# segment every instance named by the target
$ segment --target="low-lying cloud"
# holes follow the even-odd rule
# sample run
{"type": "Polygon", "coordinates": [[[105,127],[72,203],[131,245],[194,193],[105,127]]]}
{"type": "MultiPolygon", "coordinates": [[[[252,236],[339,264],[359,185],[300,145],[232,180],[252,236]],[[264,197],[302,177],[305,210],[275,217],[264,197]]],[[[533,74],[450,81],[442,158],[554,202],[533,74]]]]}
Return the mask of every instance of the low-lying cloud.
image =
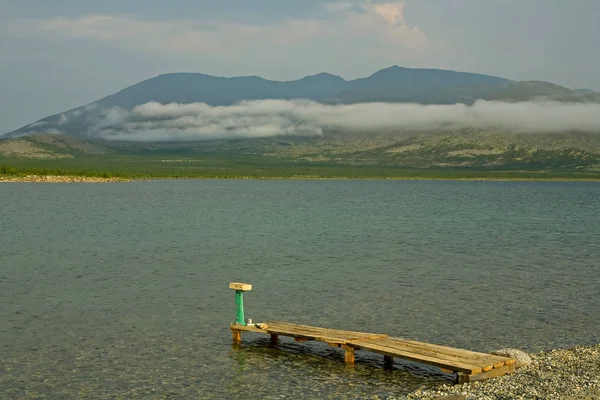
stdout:
{"type": "Polygon", "coordinates": [[[392,133],[452,130],[467,128],[496,128],[503,131],[539,133],[548,133],[569,131],[600,132],[600,104],[587,103],[531,102],[514,103],[477,101],[471,107],[463,104],[445,105],[433,105],[381,103],[365,103],[349,105],[325,105],[311,101],[297,100],[262,100],[258,101],[246,101],[232,106],[213,106],[203,103],[181,104],[163,104],[152,102],[137,106],[132,110],[117,108],[97,108],[81,115],[61,114],[57,126],[59,132],[76,120],[86,135],[116,140],[152,141],[163,140],[191,140],[223,138],[251,138],[283,135],[314,136],[322,135],[329,130],[359,132],[383,132],[392,133]]]}

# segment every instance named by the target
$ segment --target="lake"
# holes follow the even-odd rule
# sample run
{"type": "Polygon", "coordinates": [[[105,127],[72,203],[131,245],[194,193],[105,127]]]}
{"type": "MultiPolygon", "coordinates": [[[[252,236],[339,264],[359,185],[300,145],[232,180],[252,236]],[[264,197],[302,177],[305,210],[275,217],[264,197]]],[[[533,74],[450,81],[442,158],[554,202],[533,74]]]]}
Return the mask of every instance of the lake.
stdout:
{"type": "Polygon", "coordinates": [[[358,351],[356,367],[346,368],[342,351],[319,343],[296,343],[284,337],[275,348],[268,345],[268,335],[244,334],[242,347],[233,348],[228,324],[235,320],[235,295],[227,287],[230,280],[253,283],[253,290],[245,295],[246,316],[257,322],[275,320],[335,328],[375,332],[480,351],[511,347],[532,351],[600,343],[600,184],[592,182],[347,181],[212,181],[208,180],[83,184],[0,183],[0,392],[7,398],[192,398],[211,399],[382,398],[409,392],[421,386],[447,383],[433,368],[396,361],[393,369],[384,369],[381,356],[358,351]]]}

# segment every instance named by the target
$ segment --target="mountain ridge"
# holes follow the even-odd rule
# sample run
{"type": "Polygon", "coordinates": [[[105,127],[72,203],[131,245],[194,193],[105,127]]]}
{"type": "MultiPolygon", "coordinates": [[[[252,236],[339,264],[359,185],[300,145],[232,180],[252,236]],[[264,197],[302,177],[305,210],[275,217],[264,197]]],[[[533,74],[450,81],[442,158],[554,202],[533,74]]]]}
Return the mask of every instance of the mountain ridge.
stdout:
{"type": "Polygon", "coordinates": [[[571,102],[600,102],[600,93],[580,89],[573,90],[546,82],[519,82],[489,75],[440,69],[408,68],[395,65],[375,72],[367,77],[349,80],[327,72],[323,72],[288,81],[275,81],[256,76],[223,77],[193,72],[168,73],[144,80],[91,103],[41,119],[0,137],[16,137],[35,134],[58,133],[83,137],[94,137],[93,128],[103,114],[115,109],[131,110],[137,106],[152,102],[164,104],[176,103],[180,104],[205,103],[211,106],[229,106],[243,101],[273,99],[285,100],[306,99],[325,104],[350,104],[374,102],[436,104],[450,104],[461,103],[469,105],[480,99],[511,102],[535,100],[541,97],[552,100],[571,102]]]}

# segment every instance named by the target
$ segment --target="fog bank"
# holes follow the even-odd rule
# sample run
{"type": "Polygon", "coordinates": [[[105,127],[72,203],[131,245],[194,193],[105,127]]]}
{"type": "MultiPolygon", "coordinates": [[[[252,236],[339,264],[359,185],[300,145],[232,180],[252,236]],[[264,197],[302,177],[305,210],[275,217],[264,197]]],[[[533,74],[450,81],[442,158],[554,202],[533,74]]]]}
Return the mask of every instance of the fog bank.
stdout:
{"type": "Polygon", "coordinates": [[[587,103],[532,102],[510,103],[487,101],[477,101],[471,107],[463,104],[445,105],[428,105],[397,103],[365,103],[349,105],[325,105],[311,101],[297,100],[261,100],[247,101],[231,106],[211,106],[204,103],[180,104],[163,104],[152,102],[137,106],[132,110],[117,108],[104,109],[96,108],[84,113],[77,111],[62,114],[57,125],[57,133],[61,133],[61,126],[67,126],[76,120],[87,136],[118,140],[152,141],[163,140],[195,140],[221,138],[250,138],[286,135],[315,136],[321,135],[329,129],[345,131],[377,132],[428,131],[453,130],[464,128],[495,128],[516,132],[549,133],[569,131],[600,132],[600,104],[587,103]]]}

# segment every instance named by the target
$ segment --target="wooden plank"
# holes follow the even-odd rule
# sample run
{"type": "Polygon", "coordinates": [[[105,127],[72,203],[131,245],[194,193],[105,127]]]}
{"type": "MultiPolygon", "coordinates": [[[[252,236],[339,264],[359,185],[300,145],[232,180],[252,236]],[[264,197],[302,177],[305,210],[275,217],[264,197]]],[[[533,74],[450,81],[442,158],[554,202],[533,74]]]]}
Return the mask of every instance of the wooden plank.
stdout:
{"type": "Polygon", "coordinates": [[[273,322],[269,322],[264,330],[262,330],[252,327],[242,327],[241,329],[253,332],[276,334],[286,336],[297,337],[312,340],[317,340],[326,342],[343,344],[351,340],[363,340],[363,338],[382,338],[388,336],[384,334],[376,334],[329,329],[292,324],[273,322]]]}
{"type": "Polygon", "coordinates": [[[458,360],[473,365],[477,365],[480,367],[488,367],[493,368],[493,362],[487,359],[486,355],[482,353],[474,353],[457,349],[459,351],[453,352],[440,352],[435,349],[430,348],[427,343],[419,343],[418,345],[413,343],[407,343],[403,340],[395,338],[386,338],[388,339],[374,340],[369,342],[371,343],[409,352],[421,354],[428,356],[452,360],[458,360]]]}
{"type": "Polygon", "coordinates": [[[253,326],[247,326],[235,324],[231,324],[230,327],[232,330],[236,330],[243,331],[261,333],[266,334],[269,332],[265,329],[260,329],[253,326]]]}
{"type": "Polygon", "coordinates": [[[343,338],[339,338],[330,336],[318,336],[317,334],[305,332],[293,331],[286,330],[280,329],[272,329],[268,328],[266,333],[273,334],[301,339],[304,339],[305,341],[312,340],[316,340],[325,342],[330,343],[334,343],[343,344],[349,341],[343,338]]]}
{"type": "Polygon", "coordinates": [[[405,359],[410,361],[422,363],[448,369],[459,372],[462,372],[470,374],[476,374],[482,372],[482,368],[476,365],[468,364],[463,361],[458,359],[452,360],[424,355],[383,346],[377,345],[369,341],[358,344],[349,343],[348,345],[359,349],[369,350],[381,354],[405,359]]]}
{"type": "Polygon", "coordinates": [[[452,355],[461,357],[466,358],[473,358],[471,359],[483,358],[488,361],[494,361],[497,363],[502,362],[504,363],[509,358],[490,354],[455,348],[434,344],[428,343],[409,340],[405,340],[400,338],[389,338],[401,342],[407,346],[422,347],[426,348],[431,351],[435,351],[444,354],[452,355]]]}
{"type": "Polygon", "coordinates": [[[252,290],[252,286],[253,285],[244,283],[236,282],[230,282],[229,285],[229,289],[239,290],[246,291],[250,291],[252,290]]]}
{"type": "Polygon", "coordinates": [[[291,337],[308,340],[317,340],[329,343],[343,344],[351,340],[347,338],[332,336],[335,335],[335,330],[307,330],[283,327],[276,323],[269,323],[266,329],[262,329],[251,326],[245,326],[233,324],[231,326],[232,329],[236,329],[244,331],[274,335],[278,335],[291,337]]]}
{"type": "Polygon", "coordinates": [[[459,384],[472,382],[479,381],[502,376],[508,374],[513,373],[515,369],[514,365],[506,365],[499,368],[495,368],[489,371],[475,374],[457,374],[457,382],[459,384]]]}
{"type": "Polygon", "coordinates": [[[315,337],[315,340],[324,342],[329,343],[341,345],[345,344],[349,342],[349,340],[341,338],[325,337],[315,337]]]}
{"type": "MultiPolygon", "coordinates": [[[[301,332],[297,330],[279,329],[275,326],[267,325],[267,328],[263,329],[252,326],[245,326],[233,324],[232,323],[231,327],[237,329],[245,331],[260,333],[269,334],[276,334],[279,332],[286,332],[290,336],[298,335],[302,336],[301,332]]],[[[308,335],[311,336],[313,335],[308,335]]]]}
{"type": "Polygon", "coordinates": [[[297,329],[281,328],[277,327],[276,329],[279,331],[293,332],[293,333],[301,335],[309,336],[326,340],[344,342],[355,339],[360,339],[361,337],[357,335],[349,335],[336,332],[332,330],[311,330],[297,329]]]}
{"type": "Polygon", "coordinates": [[[489,357],[487,354],[468,351],[460,349],[454,349],[441,346],[431,346],[427,343],[417,342],[409,342],[396,338],[388,338],[384,340],[374,340],[373,343],[411,352],[422,354],[434,357],[449,359],[459,359],[467,363],[480,366],[485,371],[493,368],[497,365],[502,366],[507,359],[502,357],[494,356],[489,357]],[[498,359],[502,360],[499,363],[498,359]]]}
{"type": "Polygon", "coordinates": [[[310,326],[296,324],[277,322],[267,322],[270,328],[279,330],[294,331],[301,333],[313,333],[319,336],[330,336],[342,338],[359,338],[373,336],[388,336],[383,334],[362,332],[333,329],[310,326]]]}
{"type": "Polygon", "coordinates": [[[269,323],[267,330],[274,332],[284,332],[290,335],[296,335],[310,337],[329,337],[338,338],[343,340],[347,340],[343,335],[331,330],[305,329],[295,327],[283,326],[277,324],[269,323]]]}
{"type": "Polygon", "coordinates": [[[283,326],[293,327],[303,329],[315,329],[328,331],[332,331],[341,333],[354,334],[364,334],[369,335],[373,333],[367,333],[359,331],[353,331],[337,329],[328,328],[313,326],[298,324],[291,323],[285,322],[281,322],[273,321],[271,323],[283,326]]]}
{"type": "Polygon", "coordinates": [[[398,338],[389,338],[392,339],[401,341],[408,346],[412,345],[417,346],[425,346],[430,349],[445,354],[453,355],[476,358],[479,357],[485,357],[487,360],[499,362],[506,362],[509,358],[501,356],[493,355],[486,353],[477,352],[469,350],[462,349],[450,347],[434,344],[409,340],[398,338]]]}
{"type": "Polygon", "coordinates": [[[371,335],[362,337],[355,339],[351,339],[347,342],[352,342],[354,343],[363,341],[367,340],[371,340],[387,338],[389,336],[385,334],[373,334],[375,335],[371,335]]]}

